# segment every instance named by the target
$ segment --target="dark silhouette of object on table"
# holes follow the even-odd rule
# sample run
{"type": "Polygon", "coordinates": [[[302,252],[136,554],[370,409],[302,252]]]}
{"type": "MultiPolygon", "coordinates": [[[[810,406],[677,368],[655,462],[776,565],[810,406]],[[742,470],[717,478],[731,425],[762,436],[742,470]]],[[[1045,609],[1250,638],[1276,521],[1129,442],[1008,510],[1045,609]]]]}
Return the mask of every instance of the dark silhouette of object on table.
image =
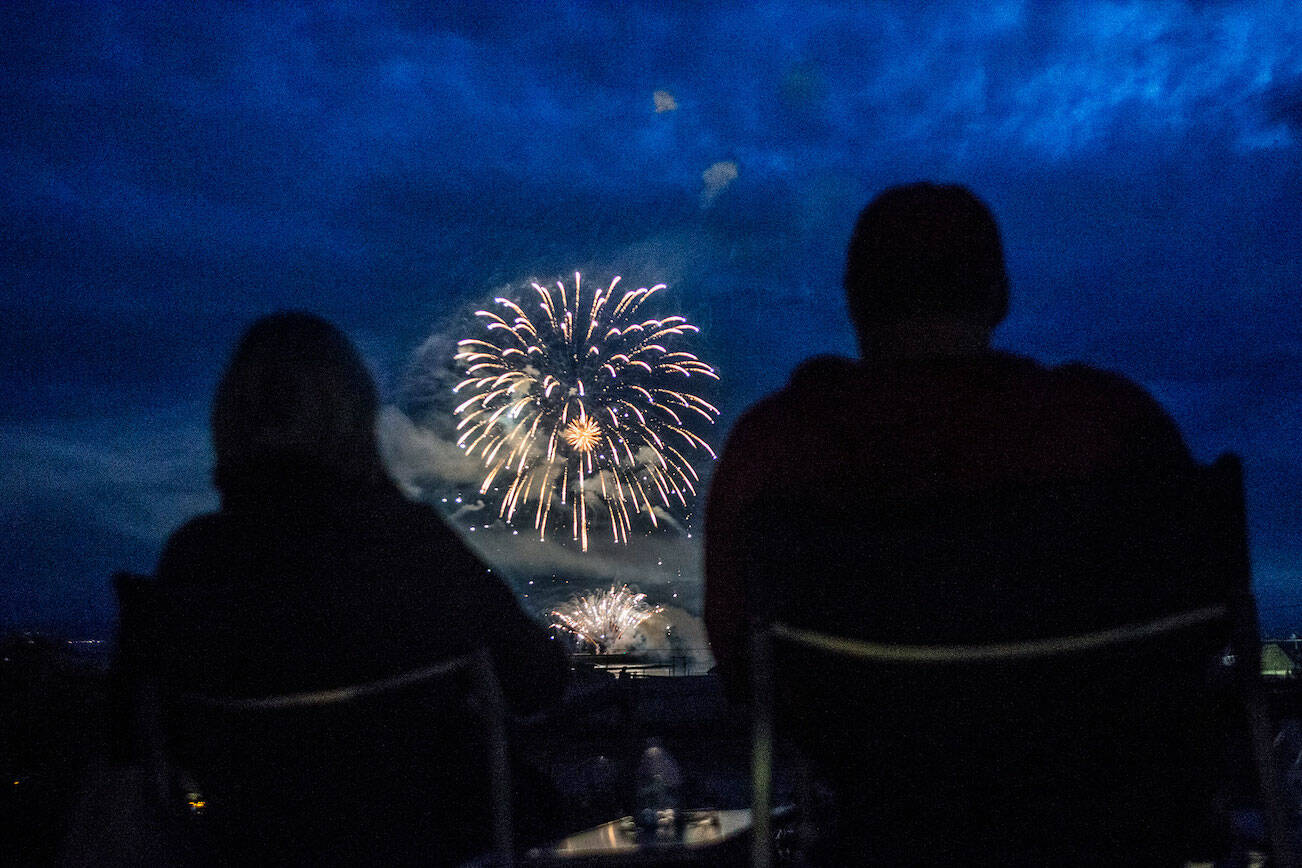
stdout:
{"type": "MultiPolygon", "coordinates": [[[[170,756],[197,779],[213,826],[205,843],[223,859],[274,858],[298,862],[455,863],[487,846],[487,777],[472,717],[447,714],[418,689],[395,691],[391,701],[344,704],[259,726],[253,714],[219,725],[188,726],[187,696],[198,695],[236,701],[383,682],[486,647],[509,706],[520,713],[538,710],[559,697],[568,673],[563,648],[522,612],[515,598],[430,507],[407,501],[384,471],[375,441],[376,391],[370,375],[346,337],[323,319],[304,313],[281,313],[259,320],[244,335],[217,390],[212,417],[220,511],[190,520],[169,538],[158,564],[148,636],[122,635],[122,666],[130,672],[150,666],[157,675],[170,756]]],[[[549,803],[527,769],[515,775],[525,826],[549,803]]]]}
{"type": "MultiPolygon", "coordinates": [[[[816,358],[800,366],[784,389],[753,406],[734,427],[712,483],[706,519],[706,620],[720,672],[734,694],[746,694],[748,633],[772,622],[878,643],[923,646],[1012,643],[1089,633],[1225,603],[1228,579],[1201,565],[1196,470],[1174,422],[1148,394],[1120,376],[1078,364],[1050,367],[991,347],[992,332],[1008,311],[1009,289],[998,228],[988,208],[965,188],[921,183],[886,190],[862,211],[849,246],[844,286],[863,359],[816,358]]],[[[1183,634],[1159,653],[1128,647],[1079,664],[985,665],[931,670],[837,662],[794,650],[778,661],[779,722],[835,791],[841,818],[830,861],[840,864],[1182,861],[1188,851],[1217,845],[1204,839],[1217,762],[1210,745],[1223,722],[1190,711],[1218,705],[1205,680],[1207,662],[1228,639],[1224,620],[1183,634]]]]}

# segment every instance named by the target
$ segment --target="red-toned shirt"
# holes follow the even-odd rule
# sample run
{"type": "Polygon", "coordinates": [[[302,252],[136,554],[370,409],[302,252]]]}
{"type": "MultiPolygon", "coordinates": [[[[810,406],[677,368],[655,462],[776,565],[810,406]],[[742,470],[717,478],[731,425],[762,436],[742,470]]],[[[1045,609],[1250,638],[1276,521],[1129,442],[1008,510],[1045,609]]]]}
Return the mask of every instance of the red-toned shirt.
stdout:
{"type": "Polygon", "coordinates": [[[1190,457],[1174,422],[1144,390],[1119,376],[1081,365],[1047,368],[1027,358],[994,352],[979,356],[865,363],[825,356],[802,364],[786,387],[750,408],[735,425],[715,473],[707,505],[705,555],[707,628],[722,675],[735,687],[743,674],[748,587],[745,522],[759,499],[798,503],[804,495],[833,490],[872,497],[940,495],[990,486],[1085,481],[1103,474],[1157,474],[1191,465],[1190,457]]]}

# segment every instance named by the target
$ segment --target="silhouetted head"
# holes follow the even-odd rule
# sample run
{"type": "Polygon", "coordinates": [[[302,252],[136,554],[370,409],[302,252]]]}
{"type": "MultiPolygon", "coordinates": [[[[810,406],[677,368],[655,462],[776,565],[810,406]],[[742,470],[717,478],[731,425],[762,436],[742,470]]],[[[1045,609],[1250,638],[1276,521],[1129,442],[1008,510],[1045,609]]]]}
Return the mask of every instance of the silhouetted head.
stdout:
{"type": "Polygon", "coordinates": [[[850,241],[844,281],[850,314],[862,348],[870,347],[876,335],[905,323],[951,323],[983,329],[988,334],[1007,314],[1008,284],[998,227],[989,208],[965,187],[922,182],[890,188],[876,196],[860,214],[850,241]]]}
{"type": "Polygon", "coordinates": [[[260,484],[259,476],[274,476],[280,468],[315,471],[342,482],[368,484],[383,477],[374,431],[379,399],[372,377],[353,346],[335,326],[313,314],[286,311],[258,319],[243,335],[217,389],[211,419],[216,461],[216,485],[225,495],[234,487],[260,484]]]}

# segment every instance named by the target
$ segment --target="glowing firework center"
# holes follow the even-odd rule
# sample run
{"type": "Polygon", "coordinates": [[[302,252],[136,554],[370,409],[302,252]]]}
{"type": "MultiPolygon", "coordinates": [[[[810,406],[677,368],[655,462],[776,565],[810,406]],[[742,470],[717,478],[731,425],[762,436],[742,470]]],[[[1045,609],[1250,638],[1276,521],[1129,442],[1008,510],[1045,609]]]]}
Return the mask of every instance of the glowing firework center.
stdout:
{"type": "Polygon", "coordinates": [[[601,430],[599,425],[589,418],[581,418],[573,421],[564,429],[563,436],[572,449],[581,453],[591,452],[601,441],[601,430]]]}
{"type": "Polygon", "coordinates": [[[655,506],[686,506],[700,479],[687,456],[698,449],[716,455],[690,425],[714,422],[719,410],[690,390],[693,376],[719,379],[711,366],[673,344],[700,330],[681,316],[641,320],[637,312],[664,284],[616,293],[619,277],[589,294],[576,271],[572,290],[559,280],[553,289],[532,283],[539,313],[526,313],[531,304],[498,297],[494,302],[504,313],[482,310],[475,313],[486,324],[486,336],[459,341],[455,361],[465,373],[453,392],[468,395],[456,408],[459,447],[482,459],[486,473],[479,493],[501,492],[499,515],[510,524],[526,508],[543,540],[549,523],[570,524],[572,536],[587,551],[589,523],[595,517],[608,516],[613,541],[627,543],[632,514],[643,514],[656,526],[655,506]]]}

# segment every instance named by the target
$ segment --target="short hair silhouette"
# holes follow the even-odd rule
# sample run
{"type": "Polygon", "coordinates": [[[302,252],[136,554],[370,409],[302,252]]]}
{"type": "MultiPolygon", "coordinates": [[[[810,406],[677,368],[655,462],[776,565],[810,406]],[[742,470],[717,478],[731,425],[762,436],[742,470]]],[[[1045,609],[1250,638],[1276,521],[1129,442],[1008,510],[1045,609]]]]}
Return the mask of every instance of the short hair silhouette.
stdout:
{"type": "Polygon", "coordinates": [[[844,282],[851,320],[861,338],[875,327],[918,317],[958,318],[992,328],[1007,314],[1008,282],[998,227],[989,207],[965,187],[921,182],[889,188],[874,198],[859,215],[849,244],[844,282]]]}
{"type": "Polygon", "coordinates": [[[243,335],[217,388],[211,420],[216,461],[215,482],[222,493],[269,462],[288,462],[326,468],[341,480],[364,483],[376,481],[383,472],[374,431],[379,402],[374,381],[354,347],[338,328],[320,317],[304,312],[281,312],[258,319],[243,335]]]}

